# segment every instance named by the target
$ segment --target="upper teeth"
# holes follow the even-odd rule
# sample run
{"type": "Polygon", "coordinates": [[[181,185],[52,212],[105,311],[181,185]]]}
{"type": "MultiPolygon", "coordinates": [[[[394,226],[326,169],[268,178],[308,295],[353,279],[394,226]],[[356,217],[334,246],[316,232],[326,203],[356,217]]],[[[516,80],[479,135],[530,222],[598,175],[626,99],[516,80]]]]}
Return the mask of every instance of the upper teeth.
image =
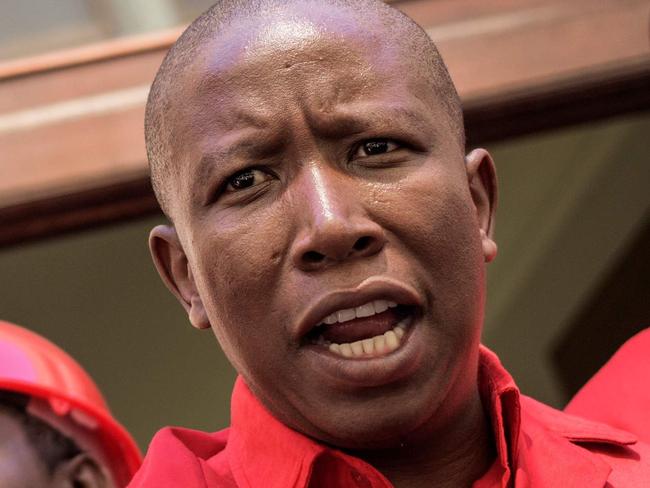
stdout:
{"type": "Polygon", "coordinates": [[[327,316],[322,322],[329,325],[336,323],[346,322],[357,318],[368,317],[385,311],[389,308],[393,308],[397,306],[397,303],[385,300],[374,300],[358,307],[339,310],[327,316]]]}

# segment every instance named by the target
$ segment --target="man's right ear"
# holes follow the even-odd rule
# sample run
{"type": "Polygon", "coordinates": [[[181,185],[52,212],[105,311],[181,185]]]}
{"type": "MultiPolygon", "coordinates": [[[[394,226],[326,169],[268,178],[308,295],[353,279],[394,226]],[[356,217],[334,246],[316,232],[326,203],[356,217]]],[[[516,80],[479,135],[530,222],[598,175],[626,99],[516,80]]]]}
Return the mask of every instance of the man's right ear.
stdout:
{"type": "Polygon", "coordinates": [[[210,324],[203,304],[198,292],[187,257],[174,227],[167,225],[159,225],[152,229],[149,238],[149,247],[156,268],[161,278],[167,287],[179,301],[188,314],[191,323],[195,328],[202,329],[209,328],[210,324]]]}

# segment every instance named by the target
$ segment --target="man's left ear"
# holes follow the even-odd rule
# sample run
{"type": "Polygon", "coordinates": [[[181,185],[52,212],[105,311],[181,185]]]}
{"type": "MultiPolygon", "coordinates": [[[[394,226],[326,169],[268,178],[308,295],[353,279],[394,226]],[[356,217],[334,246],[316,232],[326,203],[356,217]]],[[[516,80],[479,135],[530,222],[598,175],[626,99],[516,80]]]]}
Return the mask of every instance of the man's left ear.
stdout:
{"type": "Polygon", "coordinates": [[[58,488],[117,488],[107,473],[98,464],[95,460],[83,452],[74,457],[61,463],[57,466],[52,478],[53,482],[51,486],[58,488]]]}
{"type": "Polygon", "coordinates": [[[466,155],[465,159],[468,182],[472,198],[476,209],[483,253],[486,262],[490,262],[497,256],[497,246],[494,240],[494,224],[497,199],[497,185],[495,165],[492,158],[487,150],[480,148],[473,150],[466,155]]]}

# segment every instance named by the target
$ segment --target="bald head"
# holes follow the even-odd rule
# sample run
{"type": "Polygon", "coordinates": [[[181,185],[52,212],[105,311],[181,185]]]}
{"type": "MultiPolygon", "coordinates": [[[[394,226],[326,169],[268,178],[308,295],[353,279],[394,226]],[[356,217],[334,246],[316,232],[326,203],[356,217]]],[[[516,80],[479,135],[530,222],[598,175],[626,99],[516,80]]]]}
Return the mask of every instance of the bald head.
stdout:
{"type": "Polygon", "coordinates": [[[152,85],[146,108],[145,131],[147,151],[154,191],[164,212],[173,219],[173,205],[174,181],[178,176],[179,164],[173,149],[179,136],[176,122],[178,108],[182,106],[186,95],[188,72],[211,55],[205,53],[210,52],[222,62],[238,63],[238,54],[231,55],[229,33],[235,32],[241,37],[243,32],[260,42],[260,37],[272,32],[272,39],[262,39],[261,44],[288,43],[297,35],[294,28],[286,28],[285,24],[308,23],[325,36],[345,40],[347,36],[362,35],[372,38],[378,48],[383,47],[399,50],[402,64],[408,66],[409,76],[426,80],[448,117],[449,126],[464,146],[464,135],[462,113],[459,98],[445,66],[435,46],[423,29],[404,14],[379,0],[224,0],[217,3],[193,22],[170,49],[161,66],[152,85]]]}

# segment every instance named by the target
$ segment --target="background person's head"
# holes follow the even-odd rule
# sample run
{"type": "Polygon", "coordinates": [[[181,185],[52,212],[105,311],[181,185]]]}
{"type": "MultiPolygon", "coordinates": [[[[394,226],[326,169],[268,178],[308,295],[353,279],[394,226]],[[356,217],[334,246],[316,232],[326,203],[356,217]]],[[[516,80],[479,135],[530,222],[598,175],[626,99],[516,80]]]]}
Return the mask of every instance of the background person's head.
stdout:
{"type": "Polygon", "coordinates": [[[69,488],[94,487],[109,488],[125,486],[140,465],[140,454],[133,440],[120,424],[113,419],[97,387],[85,371],[65,352],[44,338],[26,329],[0,320],[0,486],[10,488],[26,487],[69,488]]]}
{"type": "Polygon", "coordinates": [[[21,488],[36,487],[51,488],[111,487],[115,486],[98,465],[96,461],[83,452],[75,442],[42,420],[28,413],[29,396],[0,390],[0,486],[7,488],[21,488]]]}
{"type": "Polygon", "coordinates": [[[379,1],[331,1],[225,1],[196,20],[171,50],[154,83],[147,108],[147,140],[153,180],[162,206],[174,224],[153,229],[150,244],[161,276],[186,309],[195,328],[212,328],[224,351],[259,399],[283,422],[308,435],[340,447],[355,449],[390,447],[452,428],[462,431],[482,414],[476,383],[478,347],[484,307],[485,263],[495,257],[496,247],[491,238],[496,189],[493,162],[483,149],[465,155],[460,103],[443,63],[427,35],[407,17],[379,1]]]}

